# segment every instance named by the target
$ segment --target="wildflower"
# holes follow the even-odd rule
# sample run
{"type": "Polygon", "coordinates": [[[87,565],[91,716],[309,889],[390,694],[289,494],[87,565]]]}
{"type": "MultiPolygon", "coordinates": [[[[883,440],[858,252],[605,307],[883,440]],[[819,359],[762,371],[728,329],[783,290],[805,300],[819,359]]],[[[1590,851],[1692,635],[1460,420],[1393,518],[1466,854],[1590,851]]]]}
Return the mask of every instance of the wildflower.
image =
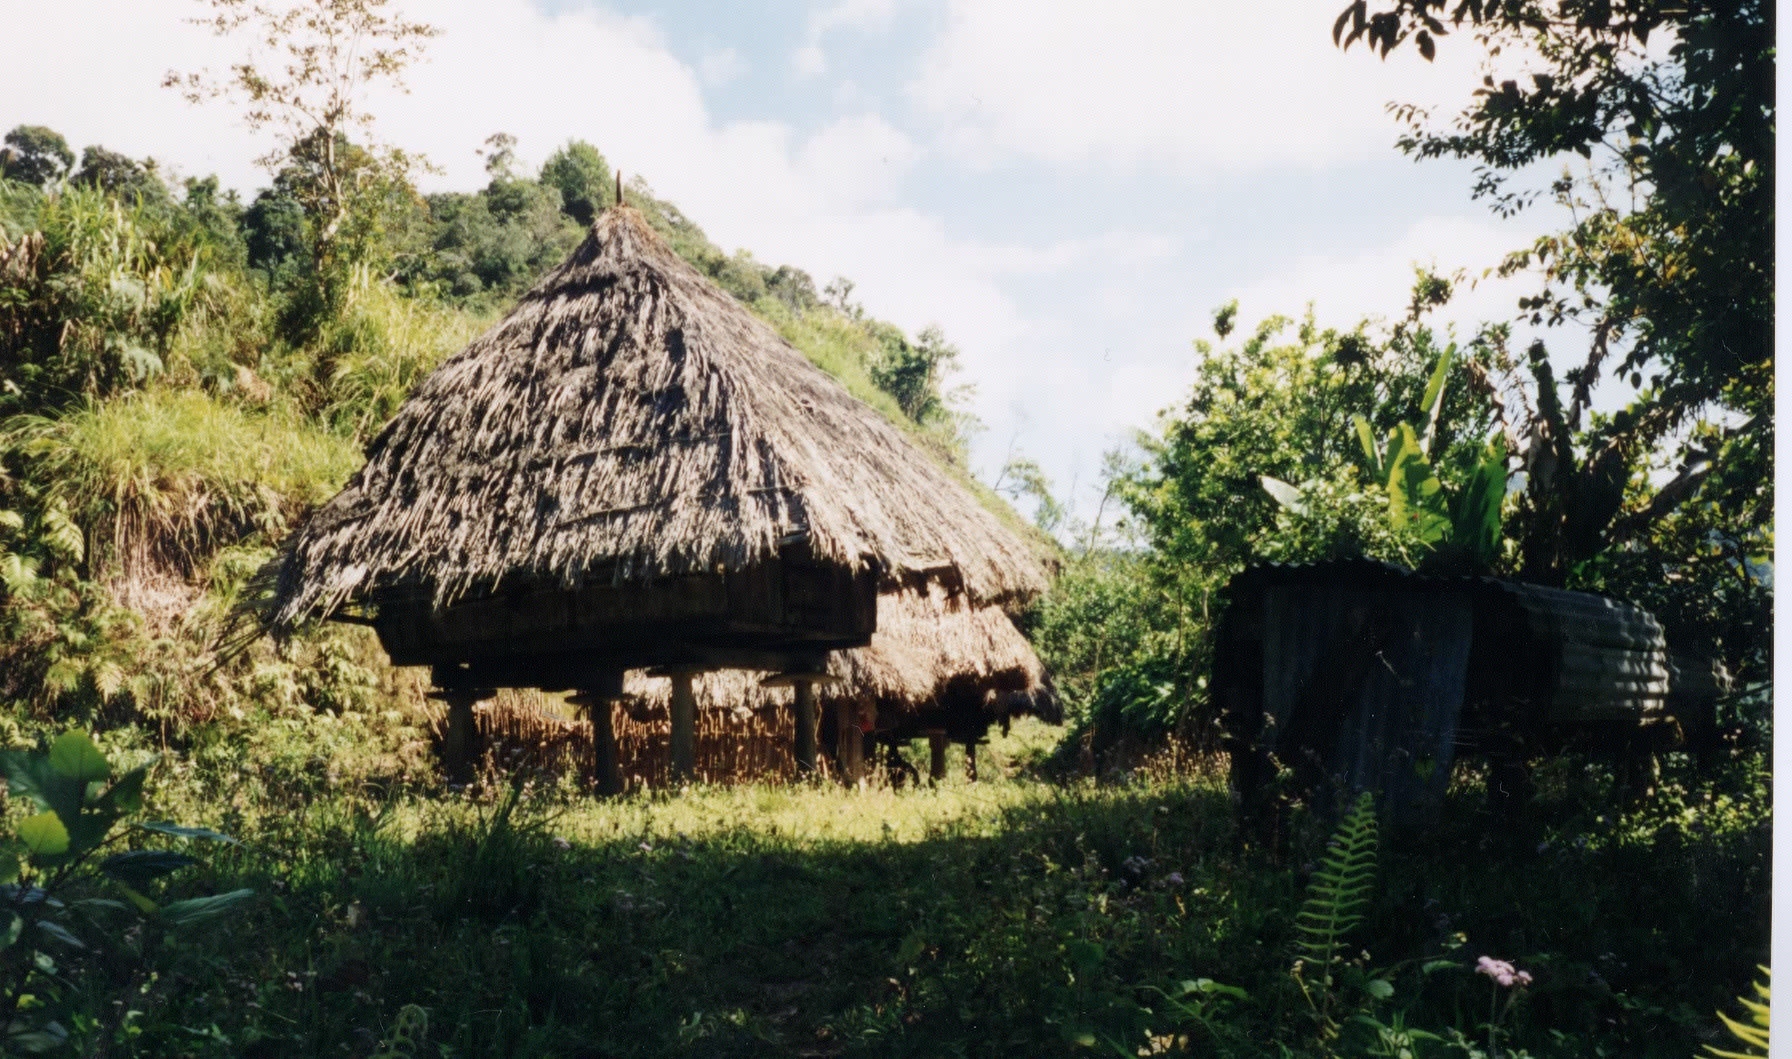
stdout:
{"type": "Polygon", "coordinates": [[[1511,963],[1486,956],[1482,956],[1478,959],[1476,972],[1488,976],[1504,987],[1522,987],[1530,985],[1534,979],[1529,972],[1516,969],[1511,963]]]}
{"type": "Polygon", "coordinates": [[[1169,885],[1178,887],[1183,885],[1185,880],[1181,873],[1172,871],[1165,880],[1169,885]]]}
{"type": "Polygon", "coordinates": [[[570,850],[572,845],[568,839],[560,836],[554,836],[551,840],[552,845],[557,849],[563,851],[570,850]]]}

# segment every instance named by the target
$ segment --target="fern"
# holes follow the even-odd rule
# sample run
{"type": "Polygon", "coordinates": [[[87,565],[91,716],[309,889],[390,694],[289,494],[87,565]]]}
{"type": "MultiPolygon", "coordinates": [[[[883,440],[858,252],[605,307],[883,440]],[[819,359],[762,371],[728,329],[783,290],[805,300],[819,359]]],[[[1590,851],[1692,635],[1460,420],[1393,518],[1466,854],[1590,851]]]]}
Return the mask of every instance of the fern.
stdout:
{"type": "Polygon", "coordinates": [[[415,1004],[406,1004],[399,1010],[395,1024],[389,1035],[382,1041],[370,1059],[413,1059],[428,1036],[428,1017],[425,1009],[415,1004]]]}
{"type": "Polygon", "coordinates": [[[1333,968],[1340,960],[1346,938],[1360,925],[1373,888],[1378,842],[1378,827],[1372,794],[1364,791],[1334,832],[1295,920],[1296,980],[1329,1037],[1337,1031],[1331,1012],[1335,996],[1333,968]],[[1310,983],[1309,968],[1317,971],[1317,978],[1310,983]]]}
{"type": "Polygon", "coordinates": [[[1759,967],[1764,981],[1753,984],[1753,989],[1759,998],[1759,1002],[1751,1001],[1745,997],[1739,997],[1738,1001],[1749,1013],[1747,1023],[1732,1019],[1720,1012],[1717,1016],[1747,1051],[1724,1051],[1709,1045],[1705,1046],[1706,1055],[1718,1059],[1760,1059],[1768,1055],[1770,1020],[1770,970],[1766,967],[1759,967]]]}

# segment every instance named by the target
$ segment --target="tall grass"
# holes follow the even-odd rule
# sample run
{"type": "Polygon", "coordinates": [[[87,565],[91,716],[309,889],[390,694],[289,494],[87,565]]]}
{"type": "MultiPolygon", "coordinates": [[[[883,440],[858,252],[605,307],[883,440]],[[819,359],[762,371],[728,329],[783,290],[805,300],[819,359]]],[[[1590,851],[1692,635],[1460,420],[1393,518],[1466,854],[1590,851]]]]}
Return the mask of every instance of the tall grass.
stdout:
{"type": "Polygon", "coordinates": [[[362,461],[354,444],[279,412],[254,413],[194,390],[155,390],[95,403],[58,418],[16,416],[0,428],[0,444],[24,461],[40,490],[40,501],[63,506],[84,529],[91,572],[134,576],[158,570],[193,578],[217,548],[255,536],[277,541],[301,514],[329,497],[362,461]]]}
{"type": "Polygon", "coordinates": [[[490,323],[489,318],[421,296],[405,296],[391,284],[363,276],[353,289],[342,314],[326,325],[319,340],[318,364],[323,393],[322,417],[341,433],[361,441],[375,434],[394,414],[416,384],[448,356],[462,348],[490,323]]]}

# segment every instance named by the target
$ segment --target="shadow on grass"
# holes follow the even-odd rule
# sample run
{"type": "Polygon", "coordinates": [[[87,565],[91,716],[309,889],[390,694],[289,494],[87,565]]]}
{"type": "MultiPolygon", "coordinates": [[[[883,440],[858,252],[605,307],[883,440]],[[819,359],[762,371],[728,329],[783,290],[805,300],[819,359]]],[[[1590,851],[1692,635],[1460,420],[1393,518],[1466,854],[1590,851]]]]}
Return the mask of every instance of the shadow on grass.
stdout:
{"type": "MultiPolygon", "coordinates": [[[[372,1055],[402,1005],[420,1004],[430,1016],[426,1053],[470,1056],[1085,1055],[1102,1039],[1208,1055],[1275,1055],[1274,1042],[1312,1044],[1312,1025],[1289,977],[1289,932],[1316,837],[1274,860],[1236,846],[1226,794],[1213,783],[1164,781],[1141,787],[1068,787],[936,824],[916,841],[813,840],[754,826],[724,827],[687,838],[619,827],[602,840],[567,842],[555,830],[582,812],[422,805],[414,829],[398,826],[403,807],[328,802],[294,814],[213,866],[219,885],[251,885],[268,898],[218,946],[170,952],[165,971],[182,982],[145,1016],[137,1054],[372,1055]],[[1248,990],[1211,1028],[1172,1033],[1149,988],[1205,977],[1248,990]]],[[[1388,842],[1377,900],[1361,938],[1375,967],[1413,961],[1392,1005],[1414,1025],[1475,1031],[1489,986],[1467,970],[1481,953],[1522,962],[1539,978],[1511,1022],[1532,1054],[1688,1055],[1710,1017],[1766,949],[1765,836],[1741,810],[1700,830],[1646,816],[1586,813],[1565,794],[1542,806],[1525,833],[1496,833],[1474,797],[1454,801],[1437,829],[1388,842]],[[1458,967],[1419,976],[1418,959],[1446,956],[1458,967]]]]}

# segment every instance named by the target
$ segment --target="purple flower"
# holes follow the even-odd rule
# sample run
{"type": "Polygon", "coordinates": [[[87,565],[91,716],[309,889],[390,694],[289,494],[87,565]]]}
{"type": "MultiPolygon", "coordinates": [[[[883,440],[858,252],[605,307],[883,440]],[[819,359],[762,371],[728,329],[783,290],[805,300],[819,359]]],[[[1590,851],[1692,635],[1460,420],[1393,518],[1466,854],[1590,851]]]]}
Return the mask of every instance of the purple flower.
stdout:
{"type": "Polygon", "coordinates": [[[1476,973],[1488,976],[1504,987],[1521,987],[1530,985],[1534,979],[1529,972],[1517,969],[1509,962],[1495,959],[1484,955],[1478,959],[1476,973]]]}
{"type": "Polygon", "coordinates": [[[1166,878],[1166,882],[1172,886],[1182,886],[1184,883],[1184,877],[1178,872],[1171,872],[1166,878]]]}

